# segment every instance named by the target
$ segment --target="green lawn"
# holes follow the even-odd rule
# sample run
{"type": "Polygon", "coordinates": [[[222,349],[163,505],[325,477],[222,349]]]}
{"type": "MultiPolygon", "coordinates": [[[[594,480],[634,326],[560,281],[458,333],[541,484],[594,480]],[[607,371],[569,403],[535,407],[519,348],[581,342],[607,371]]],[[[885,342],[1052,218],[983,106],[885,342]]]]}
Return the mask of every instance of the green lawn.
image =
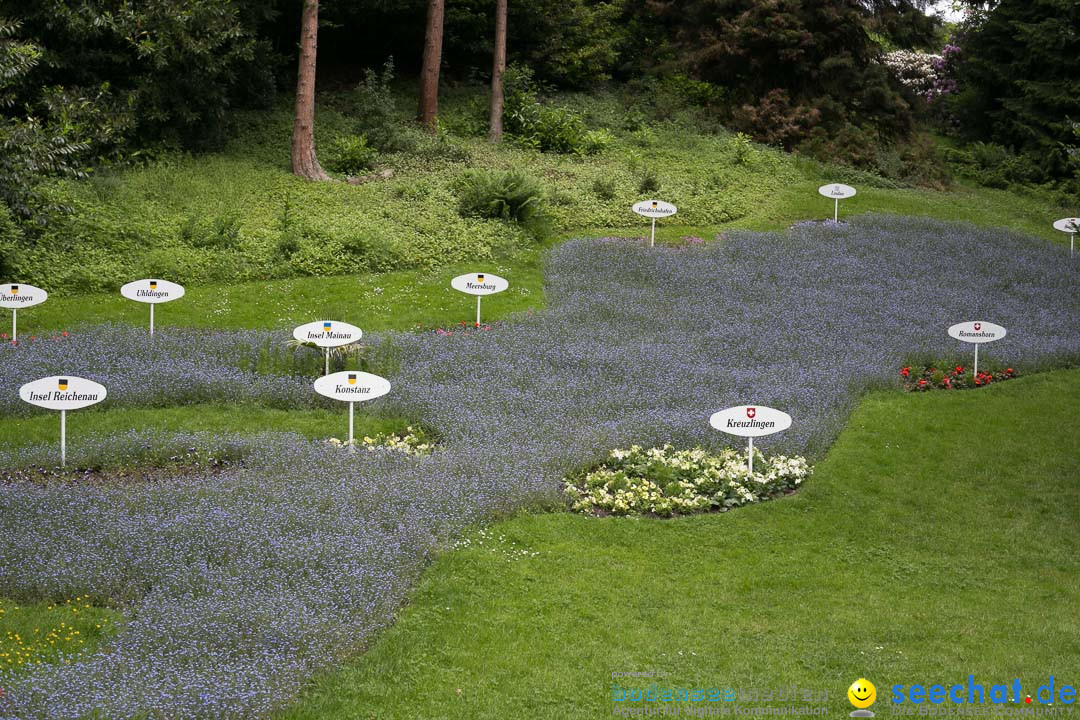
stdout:
{"type": "Polygon", "coordinates": [[[78,597],[55,601],[24,603],[0,598],[0,681],[5,672],[17,672],[42,663],[69,661],[72,656],[95,648],[104,638],[113,633],[122,618],[119,612],[93,605],[89,597],[78,597]]]}
{"type": "Polygon", "coordinates": [[[1035,375],[977,391],[914,394],[883,392],[866,397],[825,459],[797,495],[724,514],[665,520],[580,517],[563,513],[519,516],[471,534],[469,546],[448,551],[434,563],[393,627],[351,665],[317,679],[301,702],[281,715],[288,720],[355,718],[570,718],[612,716],[612,672],[661,670],[668,686],[827,690],[829,714],[850,712],[844,691],[857,678],[866,677],[878,687],[877,712],[885,712],[891,685],[965,682],[969,673],[984,684],[1020,679],[1028,693],[1054,676],[1059,684],[1080,685],[1080,539],[1075,522],[1080,515],[1080,419],[1080,370],[1035,375]]]}

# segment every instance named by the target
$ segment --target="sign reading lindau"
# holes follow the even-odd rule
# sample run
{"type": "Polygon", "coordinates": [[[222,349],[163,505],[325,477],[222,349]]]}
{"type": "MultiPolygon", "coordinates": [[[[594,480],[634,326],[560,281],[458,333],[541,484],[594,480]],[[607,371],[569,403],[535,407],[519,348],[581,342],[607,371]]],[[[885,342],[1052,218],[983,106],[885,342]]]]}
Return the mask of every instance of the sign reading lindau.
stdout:
{"type": "Polygon", "coordinates": [[[1055,222],[1053,226],[1057,230],[1070,234],[1070,256],[1074,254],[1075,238],[1077,233],[1080,233],[1080,218],[1064,218],[1055,222]]]}
{"type": "Polygon", "coordinates": [[[326,375],[316,380],[314,384],[315,391],[324,396],[349,403],[349,424],[348,441],[351,446],[353,440],[354,420],[354,403],[377,398],[387,394],[391,388],[390,382],[384,378],[370,373],[355,371],[344,371],[326,375]]]}
{"type": "Polygon", "coordinates": [[[185,295],[185,289],[181,285],[164,280],[150,279],[144,279],[127,283],[121,287],[120,291],[123,297],[139,302],[150,304],[150,335],[154,334],[154,308],[156,304],[168,302],[179,299],[185,295]]]}
{"type": "Polygon", "coordinates": [[[753,438],[768,435],[788,429],[792,423],[792,417],[784,412],[765,406],[736,406],[714,413],[710,418],[711,427],[729,434],[748,438],[749,472],[753,474],[753,438]]]}
{"type": "Polygon", "coordinates": [[[840,200],[849,198],[854,196],[858,193],[853,187],[843,184],[829,184],[819,187],[819,193],[823,196],[834,199],[834,222],[838,222],[838,208],[840,200]]]}
{"type": "Polygon", "coordinates": [[[46,291],[30,285],[15,283],[0,285],[0,307],[12,309],[12,342],[17,341],[17,309],[33,306],[45,302],[48,296],[46,291]]]}
{"type": "Polygon", "coordinates": [[[671,217],[677,213],[677,207],[672,204],[663,201],[655,200],[647,200],[636,203],[632,206],[632,210],[637,214],[648,217],[652,220],[651,226],[650,247],[654,247],[655,241],[655,236],[656,220],[659,218],[671,217]]]}
{"type": "Polygon", "coordinates": [[[25,384],[20,388],[20,397],[23,401],[43,408],[61,411],[61,465],[66,466],[66,412],[87,407],[106,399],[107,392],[104,386],[93,381],[69,375],[48,377],[25,384]]]}
{"type": "Polygon", "coordinates": [[[978,346],[983,343],[993,342],[1004,338],[1007,332],[1004,327],[986,321],[970,321],[953,325],[948,330],[949,335],[954,338],[969,343],[975,344],[975,357],[973,369],[973,373],[977,375],[978,371],[978,346]]]}
{"type": "Polygon", "coordinates": [[[481,297],[504,291],[508,288],[508,281],[498,276],[488,273],[471,273],[452,278],[451,287],[460,292],[477,296],[477,306],[476,327],[480,326],[481,297]]]}

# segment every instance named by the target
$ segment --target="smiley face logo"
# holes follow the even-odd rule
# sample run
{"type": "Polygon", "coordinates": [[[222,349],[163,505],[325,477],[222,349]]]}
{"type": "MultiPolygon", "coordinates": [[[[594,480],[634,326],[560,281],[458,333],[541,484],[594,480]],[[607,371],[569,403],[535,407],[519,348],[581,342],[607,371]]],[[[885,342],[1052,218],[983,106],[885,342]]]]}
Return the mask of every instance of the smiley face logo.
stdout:
{"type": "Polygon", "coordinates": [[[861,710],[867,708],[875,702],[876,698],[876,689],[874,685],[864,678],[860,678],[851,685],[848,690],[848,697],[850,702],[857,708],[861,710]]]}

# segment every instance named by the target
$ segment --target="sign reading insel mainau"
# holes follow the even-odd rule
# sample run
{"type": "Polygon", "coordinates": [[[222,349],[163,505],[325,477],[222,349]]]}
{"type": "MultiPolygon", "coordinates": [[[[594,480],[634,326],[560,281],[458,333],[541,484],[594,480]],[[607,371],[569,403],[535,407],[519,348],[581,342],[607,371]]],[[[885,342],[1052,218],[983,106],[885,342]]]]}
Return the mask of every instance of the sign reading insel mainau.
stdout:
{"type": "Polygon", "coordinates": [[[139,302],[154,304],[169,302],[183,297],[185,293],[183,286],[169,281],[153,279],[144,279],[127,283],[121,287],[120,293],[126,298],[139,302]]]}
{"type": "Polygon", "coordinates": [[[20,389],[20,398],[25,402],[48,409],[61,411],[61,465],[66,466],[66,412],[90,406],[102,401],[106,398],[107,392],[104,386],[96,382],[75,376],[51,376],[24,384],[20,389]]]}
{"type": "Polygon", "coordinates": [[[471,273],[454,277],[451,282],[451,288],[464,293],[479,296],[484,296],[504,291],[508,288],[508,281],[490,273],[471,273]]]}
{"type": "Polygon", "coordinates": [[[314,390],[324,396],[349,403],[349,419],[348,444],[352,446],[354,433],[354,411],[355,403],[374,399],[387,394],[391,388],[390,382],[381,376],[359,371],[344,371],[323,376],[314,382],[314,390]]]}
{"type": "Polygon", "coordinates": [[[293,337],[300,342],[311,343],[319,347],[336,347],[357,342],[362,338],[362,329],[344,322],[327,320],[312,322],[296,327],[293,332],[293,337]]]}
{"type": "Polygon", "coordinates": [[[711,427],[726,433],[748,438],[748,466],[750,474],[753,475],[753,438],[768,435],[785,430],[792,425],[792,417],[786,413],[769,407],[757,405],[758,406],[735,406],[716,412],[710,418],[711,427]]]}
{"type": "Polygon", "coordinates": [[[45,290],[26,284],[13,283],[0,285],[0,307],[15,309],[33,306],[45,302],[48,296],[45,290]]]}
{"type": "Polygon", "coordinates": [[[982,321],[970,321],[953,325],[948,330],[949,335],[954,338],[969,343],[975,344],[975,353],[973,369],[973,375],[978,375],[978,349],[980,344],[997,341],[1005,337],[1007,329],[993,323],[982,321]]]}
{"type": "Polygon", "coordinates": [[[16,342],[18,338],[18,310],[45,302],[48,296],[47,292],[39,288],[29,285],[17,283],[11,283],[4,285],[0,285],[0,307],[10,308],[12,312],[12,342],[16,342]]]}

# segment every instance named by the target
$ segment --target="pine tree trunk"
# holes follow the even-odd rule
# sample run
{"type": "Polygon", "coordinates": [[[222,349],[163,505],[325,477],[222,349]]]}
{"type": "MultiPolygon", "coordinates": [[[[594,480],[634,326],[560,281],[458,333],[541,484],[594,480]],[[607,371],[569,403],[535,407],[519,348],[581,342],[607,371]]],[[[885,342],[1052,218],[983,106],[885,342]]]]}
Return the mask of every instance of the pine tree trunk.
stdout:
{"type": "Polygon", "coordinates": [[[429,0],[428,7],[421,75],[418,117],[423,126],[433,133],[437,131],[438,99],[438,91],[442,49],[445,0],[429,0]]]}
{"type": "Polygon", "coordinates": [[[489,140],[494,143],[501,142],[503,131],[504,91],[503,78],[506,62],[507,22],[507,0],[497,0],[496,7],[496,16],[494,54],[492,78],[489,140]]]}
{"type": "Polygon", "coordinates": [[[301,36],[295,108],[295,118],[291,149],[292,168],[295,175],[312,180],[330,180],[317,159],[313,132],[315,107],[314,102],[318,22],[318,0],[304,0],[301,25],[301,36]]]}

